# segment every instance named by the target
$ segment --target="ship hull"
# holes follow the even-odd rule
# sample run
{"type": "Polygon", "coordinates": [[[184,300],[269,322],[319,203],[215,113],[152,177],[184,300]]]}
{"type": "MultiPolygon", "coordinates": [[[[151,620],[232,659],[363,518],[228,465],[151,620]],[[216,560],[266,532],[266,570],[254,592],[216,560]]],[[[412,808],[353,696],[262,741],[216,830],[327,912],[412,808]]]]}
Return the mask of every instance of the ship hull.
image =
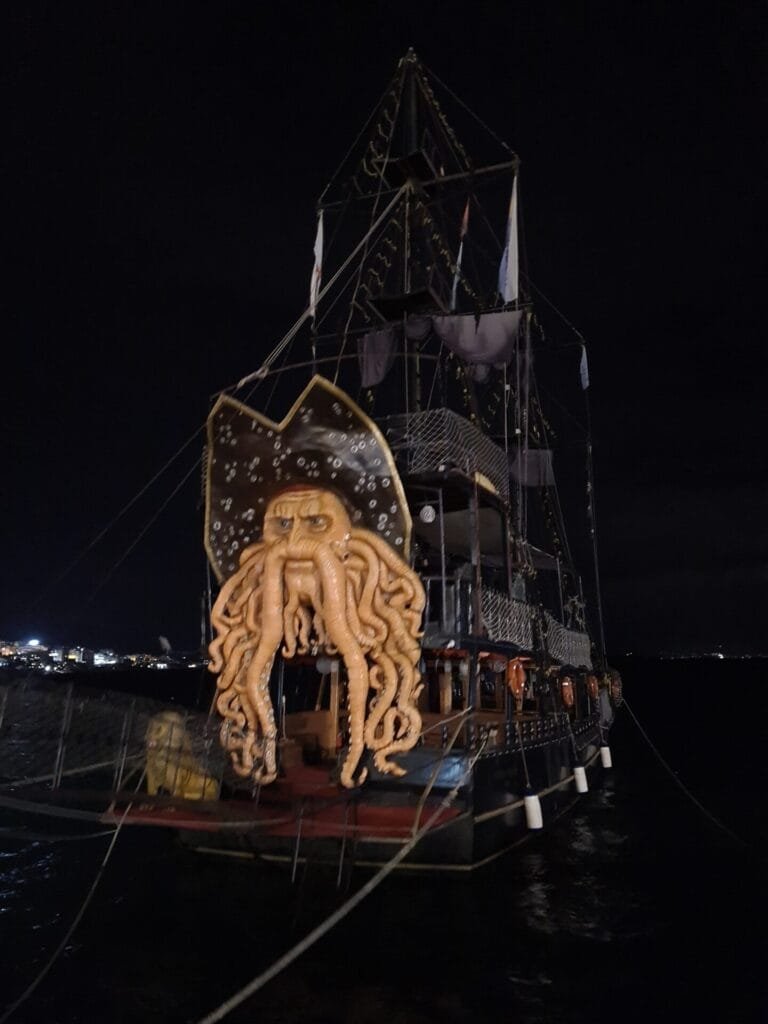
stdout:
{"type": "Polygon", "coordinates": [[[376,777],[354,794],[329,786],[311,793],[284,785],[261,797],[253,828],[217,830],[211,822],[202,829],[187,827],[178,831],[184,845],[202,852],[234,855],[295,866],[306,861],[345,867],[377,868],[396,860],[398,869],[468,872],[491,862],[534,834],[527,826],[524,798],[531,791],[539,796],[545,828],[578,799],[573,772],[575,762],[583,765],[592,783],[601,771],[599,751],[602,736],[595,721],[573,733],[525,748],[524,759],[520,747],[486,752],[476,758],[464,751],[438,754],[422,750],[413,752],[415,764],[407,782],[376,777]],[[574,758],[574,744],[578,752],[578,762],[574,758]]]}

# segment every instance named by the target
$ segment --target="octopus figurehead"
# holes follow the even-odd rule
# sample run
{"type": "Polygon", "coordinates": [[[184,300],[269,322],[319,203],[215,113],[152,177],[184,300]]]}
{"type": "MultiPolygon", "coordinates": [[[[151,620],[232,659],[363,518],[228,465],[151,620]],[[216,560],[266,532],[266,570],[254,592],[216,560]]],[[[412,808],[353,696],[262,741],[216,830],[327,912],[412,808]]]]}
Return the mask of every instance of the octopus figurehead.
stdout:
{"type": "Polygon", "coordinates": [[[208,552],[224,583],[211,615],[217,636],[210,645],[211,670],[218,674],[216,707],[223,720],[221,736],[237,773],[265,783],[276,778],[277,727],[268,685],[275,655],[339,654],[346,669],[349,715],[349,750],[341,772],[341,783],[349,788],[365,780],[365,770],[356,775],[365,748],[373,751],[376,768],[385,773],[404,774],[392,756],[415,746],[422,724],[416,703],[421,687],[418,669],[420,625],[425,595],[420,581],[399,552],[406,548],[411,524],[391,454],[379,432],[342,392],[321,378],[314,378],[284,421],[275,425],[228,398],[220,400],[212,415],[208,486],[208,552]],[[271,455],[260,473],[259,449],[271,455]],[[254,509],[263,503],[262,516],[254,509]]]}

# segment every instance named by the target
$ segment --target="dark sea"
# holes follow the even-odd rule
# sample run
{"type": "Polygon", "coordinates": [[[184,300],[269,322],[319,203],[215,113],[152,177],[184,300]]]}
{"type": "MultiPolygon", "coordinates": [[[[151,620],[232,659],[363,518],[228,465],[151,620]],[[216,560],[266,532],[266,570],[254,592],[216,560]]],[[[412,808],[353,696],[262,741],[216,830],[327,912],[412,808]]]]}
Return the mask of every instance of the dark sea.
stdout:
{"type": "MultiPolygon", "coordinates": [[[[755,1022],[768,1020],[765,898],[766,837],[764,760],[768,661],[653,661],[618,659],[629,705],[671,767],[709,811],[745,840],[744,846],[716,827],[681,791],[642,738],[626,709],[610,734],[614,768],[565,816],[492,865],[466,878],[393,874],[327,936],[226,1019],[236,1024],[458,1024],[499,1021],[539,1024],[554,1022],[755,1022]]],[[[208,858],[182,849],[170,832],[124,828],[96,893],[67,947],[34,994],[9,1019],[20,1023],[130,1022],[178,1024],[200,1020],[302,938],[370,876],[350,871],[337,890],[335,873],[310,862],[292,884],[286,871],[237,860],[208,858]]],[[[98,871],[110,837],[51,842],[4,838],[0,831],[0,926],[2,941],[0,1004],[10,1004],[38,974],[70,925],[98,871]]],[[[0,811],[0,827],[41,826],[0,811]]]]}

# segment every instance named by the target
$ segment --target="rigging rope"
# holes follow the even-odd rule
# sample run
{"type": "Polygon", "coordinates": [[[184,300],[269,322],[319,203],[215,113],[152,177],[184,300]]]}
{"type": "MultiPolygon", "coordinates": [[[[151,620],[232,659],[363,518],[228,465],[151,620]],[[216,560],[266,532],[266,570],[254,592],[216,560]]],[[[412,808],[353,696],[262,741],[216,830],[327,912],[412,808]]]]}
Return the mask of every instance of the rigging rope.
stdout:
{"type": "MultiPolygon", "coordinates": [[[[318,327],[322,326],[329,318],[337,303],[343,298],[344,294],[355,278],[358,272],[358,268],[353,268],[348,278],[340,287],[336,295],[329,304],[324,307],[322,314],[318,316],[318,327]]],[[[385,237],[387,230],[391,227],[392,221],[388,223],[380,225],[381,230],[377,237],[373,240],[373,246],[377,246],[385,237]]],[[[369,328],[358,328],[353,331],[347,331],[348,335],[362,332],[369,328]]],[[[337,357],[332,357],[340,362],[342,358],[350,358],[341,354],[337,357]]]]}
{"type": "MultiPolygon", "coordinates": [[[[405,79],[405,63],[403,62],[398,89],[396,102],[387,144],[385,157],[380,163],[376,195],[371,214],[371,225],[367,237],[372,233],[374,220],[381,197],[383,186],[385,182],[384,173],[389,159],[402,97],[403,86],[405,79]]],[[[343,334],[341,348],[339,354],[333,380],[333,384],[337,383],[340,368],[340,364],[345,352],[351,322],[355,307],[363,271],[369,249],[367,242],[358,266],[355,285],[343,334]]],[[[409,189],[409,182],[405,183],[404,189],[409,189]]]]}
{"type": "MultiPolygon", "coordinates": [[[[293,339],[310,315],[310,309],[309,305],[264,361],[261,367],[222,391],[236,390],[253,381],[263,380],[268,374],[272,363],[293,339]]],[[[318,303],[325,296],[370,237],[378,228],[399,201],[407,186],[403,185],[397,192],[392,200],[366,234],[360,241],[330,280],[321,290],[317,298],[318,303]]]]}
{"type": "Polygon", "coordinates": [[[169,469],[205,427],[205,423],[196,428],[183,444],[166,462],[123,507],[106,526],[102,528],[65,568],[62,572],[40,591],[38,595],[28,607],[27,612],[33,611],[48,593],[64,580],[82,560],[88,552],[98,544],[103,538],[164,473],[169,469]]]}
{"type": "Polygon", "coordinates": [[[581,344],[586,345],[586,341],[581,333],[565,316],[555,305],[534,283],[528,275],[524,275],[530,288],[560,317],[563,322],[576,336],[581,344]]]}
{"type": "Polygon", "coordinates": [[[322,206],[323,200],[351,155],[376,114],[383,105],[394,86],[394,80],[387,85],[387,86],[354,140],[348,149],[347,152],[337,167],[320,196],[318,202],[318,207],[322,206]]]}
{"type": "Polygon", "coordinates": [[[465,110],[502,148],[513,156],[517,155],[511,147],[456,94],[425,64],[421,62],[422,69],[449,94],[455,102],[465,110]]]}
{"type": "Polygon", "coordinates": [[[194,472],[196,472],[200,464],[200,456],[195,462],[171,493],[155,512],[148,520],[123,553],[111,567],[84,603],[89,604],[106,584],[137,545],[194,472]]]}

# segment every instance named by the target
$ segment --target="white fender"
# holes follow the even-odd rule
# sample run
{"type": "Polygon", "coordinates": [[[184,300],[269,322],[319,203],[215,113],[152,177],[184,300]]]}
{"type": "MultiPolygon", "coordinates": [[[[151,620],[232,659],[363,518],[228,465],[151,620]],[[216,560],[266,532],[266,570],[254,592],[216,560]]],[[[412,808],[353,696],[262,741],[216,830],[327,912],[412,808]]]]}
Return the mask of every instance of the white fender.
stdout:
{"type": "Polygon", "coordinates": [[[532,830],[543,828],[543,820],[541,806],[539,798],[535,793],[524,797],[524,804],[527,827],[532,830]]]}
{"type": "Polygon", "coordinates": [[[612,767],[612,760],[610,747],[607,745],[602,745],[600,748],[600,754],[602,767],[607,769],[612,767]]]}
{"type": "Polygon", "coordinates": [[[579,793],[587,793],[589,788],[585,768],[582,766],[576,766],[574,769],[574,779],[576,786],[576,791],[579,793]]]}

